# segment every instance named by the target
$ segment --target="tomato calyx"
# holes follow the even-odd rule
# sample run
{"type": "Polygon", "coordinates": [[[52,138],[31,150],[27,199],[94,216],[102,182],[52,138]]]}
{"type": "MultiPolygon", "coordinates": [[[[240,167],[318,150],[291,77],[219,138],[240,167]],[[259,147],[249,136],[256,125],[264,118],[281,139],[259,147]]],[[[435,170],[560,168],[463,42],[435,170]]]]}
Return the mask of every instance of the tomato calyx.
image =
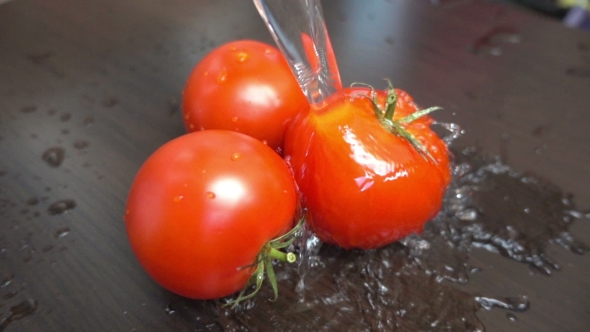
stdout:
{"type": "Polygon", "coordinates": [[[388,87],[384,108],[379,105],[377,94],[375,90],[371,85],[355,82],[350,86],[363,86],[370,89],[370,96],[358,93],[358,95],[369,99],[373,106],[376,117],[382,126],[389,132],[405,139],[410,142],[415,149],[425,158],[430,160],[436,164],[437,162],[427,149],[415,136],[405,129],[405,126],[418,119],[428,114],[443,108],[436,106],[417,111],[403,118],[396,120],[393,119],[398,98],[397,94],[390,80],[386,79],[388,87]]]}
{"type": "Polygon", "coordinates": [[[285,252],[280,250],[288,247],[294,242],[300,229],[301,229],[306,218],[302,217],[295,226],[287,233],[266,243],[261,250],[257,257],[256,261],[250,265],[242,267],[242,269],[255,267],[254,273],[249,280],[236,299],[228,302],[224,306],[231,306],[232,310],[241,302],[255,296],[261,288],[265,278],[265,273],[274,293],[274,298],[270,301],[275,301],[278,297],[278,286],[272,262],[272,258],[283,262],[292,263],[296,262],[297,256],[291,252],[285,252]],[[246,293],[252,284],[256,284],[254,289],[251,293],[246,293]]]}

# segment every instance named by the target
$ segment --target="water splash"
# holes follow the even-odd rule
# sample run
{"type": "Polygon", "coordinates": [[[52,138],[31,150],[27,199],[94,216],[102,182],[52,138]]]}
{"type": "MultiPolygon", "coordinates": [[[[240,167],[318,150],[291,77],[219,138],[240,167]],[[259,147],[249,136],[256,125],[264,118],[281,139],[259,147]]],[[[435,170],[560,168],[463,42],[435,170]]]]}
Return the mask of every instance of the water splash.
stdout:
{"type": "Polygon", "coordinates": [[[264,287],[256,297],[243,303],[235,310],[224,307],[227,300],[185,302],[182,306],[174,306],[184,316],[191,306],[196,316],[210,315],[199,322],[199,329],[206,331],[242,331],[246,330],[273,331],[484,331],[485,327],[475,315],[481,310],[505,310],[509,320],[516,321],[516,314],[529,309],[527,294],[504,294],[500,297],[473,293],[461,287],[475,273],[485,273],[469,263],[470,252],[477,247],[500,253],[504,257],[521,262],[542,273],[554,271],[557,265],[546,254],[547,244],[554,242],[576,253],[584,253],[589,249],[569,233],[568,228],[575,219],[586,218],[589,213],[577,210],[570,199],[556,187],[530,175],[517,173],[497,158],[485,158],[472,148],[462,151],[453,151],[456,157],[453,169],[454,180],[446,195],[443,209],[437,217],[426,225],[422,233],[409,236],[401,241],[376,250],[343,250],[320,242],[308,228],[304,228],[292,248],[300,255],[299,266],[277,263],[275,269],[279,286],[279,299],[274,302],[269,301],[273,296],[272,288],[264,287]]]}
{"type": "Polygon", "coordinates": [[[450,134],[448,135],[443,137],[443,140],[447,146],[451,146],[452,143],[466,132],[457,124],[455,123],[448,123],[435,121],[433,125],[437,125],[447,130],[450,134]]]}
{"type": "Polygon", "coordinates": [[[462,172],[453,183],[447,196],[444,209],[434,223],[445,230],[440,233],[457,246],[468,248],[482,248],[529,265],[535,271],[548,275],[560,268],[545,252],[549,243],[555,243],[575,253],[584,253],[590,250],[588,246],[578,241],[567,230],[575,218],[583,214],[571,214],[575,209],[571,200],[566,197],[558,187],[533,176],[516,172],[497,158],[484,158],[467,149],[455,155],[462,172]],[[465,213],[471,217],[465,218],[465,213]]]}

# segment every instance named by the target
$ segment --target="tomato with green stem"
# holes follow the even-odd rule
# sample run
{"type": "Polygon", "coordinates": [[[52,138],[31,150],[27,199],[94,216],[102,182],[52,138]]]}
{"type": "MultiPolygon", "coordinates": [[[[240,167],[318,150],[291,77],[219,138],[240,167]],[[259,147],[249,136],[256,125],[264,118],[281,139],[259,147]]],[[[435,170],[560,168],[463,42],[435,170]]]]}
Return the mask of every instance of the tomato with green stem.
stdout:
{"type": "MultiPolygon", "coordinates": [[[[165,144],[154,152],[140,168],[133,182],[129,193],[125,218],[126,228],[131,247],[141,265],[156,282],[168,290],[186,297],[198,299],[212,299],[230,295],[244,288],[250,278],[258,282],[258,276],[265,273],[273,277],[271,257],[292,261],[294,257],[277,251],[290,243],[283,235],[293,228],[297,202],[297,194],[291,172],[281,157],[270,148],[254,138],[236,132],[221,130],[209,130],[184,135],[165,144]]],[[[273,285],[276,291],[276,281],[273,285]]]]}
{"type": "Polygon", "coordinates": [[[209,129],[225,129],[243,133],[265,142],[279,152],[282,148],[285,130],[297,113],[307,108],[308,103],[285,59],[277,48],[257,41],[247,40],[240,40],[227,43],[213,50],[200,61],[191,72],[183,92],[182,109],[185,127],[190,132],[209,129]]]}
{"type": "Polygon", "coordinates": [[[403,91],[390,86],[387,91],[376,91],[370,88],[356,86],[339,91],[327,99],[321,107],[313,108],[297,117],[288,131],[285,142],[285,157],[292,167],[297,184],[308,212],[307,220],[313,230],[322,241],[346,248],[370,249],[380,247],[422,230],[424,223],[435,216],[441,207],[444,192],[451,179],[449,153],[445,144],[429,127],[434,121],[427,114],[439,108],[431,108],[419,111],[411,97],[403,91]]]}

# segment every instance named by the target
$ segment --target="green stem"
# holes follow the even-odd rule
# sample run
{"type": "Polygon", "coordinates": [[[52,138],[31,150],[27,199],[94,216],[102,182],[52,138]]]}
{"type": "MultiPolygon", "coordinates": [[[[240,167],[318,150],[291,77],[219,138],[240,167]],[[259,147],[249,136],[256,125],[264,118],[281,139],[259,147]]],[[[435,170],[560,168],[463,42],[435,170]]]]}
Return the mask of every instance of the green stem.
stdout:
{"type": "Polygon", "coordinates": [[[386,108],[384,116],[387,119],[393,121],[393,116],[396,108],[397,100],[397,95],[393,86],[390,80],[387,79],[388,85],[388,92],[386,102],[386,108]]]}
{"type": "Polygon", "coordinates": [[[296,260],[296,255],[290,252],[288,253],[283,252],[274,248],[270,248],[269,255],[271,258],[276,259],[283,262],[294,263],[296,260]]]}

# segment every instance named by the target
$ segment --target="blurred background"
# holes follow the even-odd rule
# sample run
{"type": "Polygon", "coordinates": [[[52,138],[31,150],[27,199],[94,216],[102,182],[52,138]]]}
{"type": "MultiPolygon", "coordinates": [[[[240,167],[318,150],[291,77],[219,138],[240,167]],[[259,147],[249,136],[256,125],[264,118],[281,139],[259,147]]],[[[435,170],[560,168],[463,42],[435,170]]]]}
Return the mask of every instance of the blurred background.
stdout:
{"type": "MultiPolygon", "coordinates": [[[[589,16],[590,4],[590,0],[501,0],[499,1],[510,2],[522,6],[562,21],[567,27],[578,28],[586,30],[590,30],[590,21],[589,16]]],[[[436,2],[441,0],[432,0],[436,2]]]]}

